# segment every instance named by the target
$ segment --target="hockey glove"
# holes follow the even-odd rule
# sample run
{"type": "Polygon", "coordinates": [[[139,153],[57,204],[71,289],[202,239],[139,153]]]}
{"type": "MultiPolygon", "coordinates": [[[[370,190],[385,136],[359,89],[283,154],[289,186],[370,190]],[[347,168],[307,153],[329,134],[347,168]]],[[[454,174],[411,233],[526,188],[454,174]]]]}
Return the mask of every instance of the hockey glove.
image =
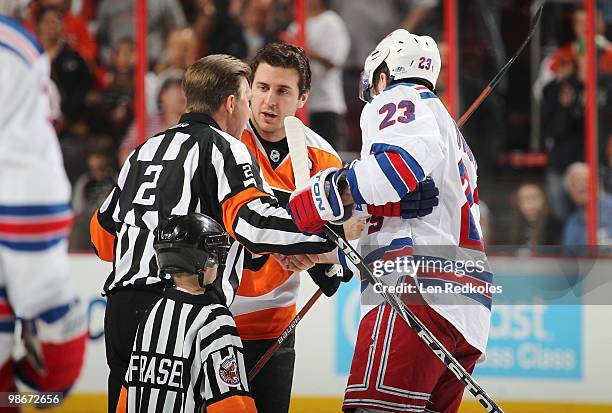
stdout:
{"type": "Polygon", "coordinates": [[[367,205],[367,210],[369,214],[373,216],[400,217],[407,219],[425,216],[433,212],[433,207],[437,206],[439,202],[438,196],[439,192],[432,178],[428,177],[427,179],[419,183],[416,189],[408,193],[399,202],[390,202],[384,205],[379,206],[371,205],[367,205]]]}
{"type": "Polygon", "coordinates": [[[343,280],[343,270],[340,265],[326,264],[318,264],[307,270],[309,275],[326,296],[331,297],[337,290],[340,284],[343,280]]]}
{"type": "Polygon", "coordinates": [[[302,232],[309,233],[319,233],[327,222],[341,223],[350,217],[352,208],[344,208],[340,195],[346,187],[346,181],[344,178],[345,169],[330,168],[319,172],[309,179],[307,187],[295,191],[291,196],[289,202],[288,209],[296,225],[302,232]]]}

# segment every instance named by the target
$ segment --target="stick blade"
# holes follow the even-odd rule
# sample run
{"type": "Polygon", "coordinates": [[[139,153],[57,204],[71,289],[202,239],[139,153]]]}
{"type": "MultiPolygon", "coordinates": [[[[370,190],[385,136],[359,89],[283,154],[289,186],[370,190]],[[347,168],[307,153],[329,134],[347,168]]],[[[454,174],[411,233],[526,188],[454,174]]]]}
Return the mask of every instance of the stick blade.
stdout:
{"type": "Polygon", "coordinates": [[[308,164],[308,157],[304,125],[301,120],[294,116],[288,116],[284,119],[284,123],[287,140],[294,175],[296,190],[305,187],[310,177],[310,172],[308,164]]]}

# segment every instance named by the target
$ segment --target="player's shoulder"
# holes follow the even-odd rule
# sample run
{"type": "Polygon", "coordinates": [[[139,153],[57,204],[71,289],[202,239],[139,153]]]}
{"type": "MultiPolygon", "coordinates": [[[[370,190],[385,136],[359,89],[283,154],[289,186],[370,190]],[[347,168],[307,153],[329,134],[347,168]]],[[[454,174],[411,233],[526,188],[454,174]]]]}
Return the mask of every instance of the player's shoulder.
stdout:
{"type": "Polygon", "coordinates": [[[31,33],[30,33],[17,21],[9,17],[0,15],[0,45],[2,49],[24,63],[28,66],[34,65],[45,52],[42,46],[31,33]]]}
{"type": "Polygon", "coordinates": [[[312,148],[316,151],[320,151],[325,152],[339,158],[338,154],[328,141],[320,135],[308,127],[304,127],[305,132],[306,142],[307,147],[312,148]]]}

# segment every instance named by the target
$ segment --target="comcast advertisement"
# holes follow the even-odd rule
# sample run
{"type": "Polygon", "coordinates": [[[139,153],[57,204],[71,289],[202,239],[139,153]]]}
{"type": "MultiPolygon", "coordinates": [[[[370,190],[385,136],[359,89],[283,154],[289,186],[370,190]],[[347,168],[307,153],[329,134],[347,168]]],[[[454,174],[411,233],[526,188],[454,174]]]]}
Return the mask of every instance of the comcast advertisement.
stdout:
{"type": "MultiPolygon", "coordinates": [[[[485,377],[578,380],[583,378],[583,304],[581,286],[567,277],[551,277],[543,274],[542,268],[535,267],[521,268],[521,264],[513,261],[514,270],[495,274],[494,285],[505,293],[493,296],[491,327],[487,349],[487,360],[476,367],[475,375],[485,377]]],[[[336,340],[335,351],[335,373],[344,376],[349,373],[359,322],[361,298],[359,284],[355,279],[349,284],[343,285],[335,297],[336,340]]]]}
{"type": "Polygon", "coordinates": [[[493,307],[490,338],[488,344],[486,362],[477,366],[475,375],[488,376],[531,378],[577,379],[582,378],[582,307],[577,305],[505,305],[493,307]]]}

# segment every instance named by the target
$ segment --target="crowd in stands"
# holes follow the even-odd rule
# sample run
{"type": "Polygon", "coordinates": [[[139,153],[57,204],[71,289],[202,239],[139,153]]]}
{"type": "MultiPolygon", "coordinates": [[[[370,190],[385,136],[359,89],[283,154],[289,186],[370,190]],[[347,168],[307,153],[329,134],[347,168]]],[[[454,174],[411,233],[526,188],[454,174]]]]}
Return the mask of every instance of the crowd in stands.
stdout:
{"type": "MultiPolygon", "coordinates": [[[[479,161],[483,226],[488,244],[510,244],[526,250],[539,245],[574,245],[586,243],[585,216],[588,174],[584,161],[584,54],[585,12],[576,5],[547,5],[559,21],[548,22],[546,51],[533,93],[541,102],[541,124],[542,136],[541,149],[549,160],[535,172],[512,171],[514,190],[494,187],[501,169],[496,161],[502,152],[520,148],[525,137],[524,123],[530,125],[529,106],[531,95],[528,52],[515,63],[504,83],[485,102],[462,131],[479,161]]],[[[66,169],[73,186],[73,205],[77,218],[70,244],[75,251],[90,249],[87,231],[89,217],[112,187],[120,167],[134,147],[146,137],[138,136],[134,122],[135,2],[131,0],[33,0],[23,17],[25,26],[36,36],[51,59],[53,118],[63,151],[66,169]]],[[[349,160],[360,148],[359,116],[363,103],[358,100],[359,76],[367,53],[393,28],[400,27],[436,38],[445,59],[440,0],[377,0],[375,8],[371,0],[309,0],[306,25],[307,49],[312,69],[312,89],[309,101],[309,124],[349,160]]],[[[148,0],[148,72],[145,79],[147,113],[146,136],[150,136],[176,123],[186,104],[180,87],[183,71],[199,57],[213,53],[229,53],[248,61],[265,43],[276,40],[297,41],[292,0],[148,0]]],[[[468,0],[460,3],[459,72],[461,113],[469,106],[526,34],[514,26],[516,21],[529,25],[529,0],[491,1],[468,0]],[[495,24],[484,24],[489,17],[495,24]]],[[[608,38],[612,24],[607,19],[612,14],[605,3],[597,23],[600,188],[599,211],[599,244],[612,244],[612,140],[612,46],[608,38]]],[[[436,94],[445,101],[446,79],[441,74],[436,94]]]]}

